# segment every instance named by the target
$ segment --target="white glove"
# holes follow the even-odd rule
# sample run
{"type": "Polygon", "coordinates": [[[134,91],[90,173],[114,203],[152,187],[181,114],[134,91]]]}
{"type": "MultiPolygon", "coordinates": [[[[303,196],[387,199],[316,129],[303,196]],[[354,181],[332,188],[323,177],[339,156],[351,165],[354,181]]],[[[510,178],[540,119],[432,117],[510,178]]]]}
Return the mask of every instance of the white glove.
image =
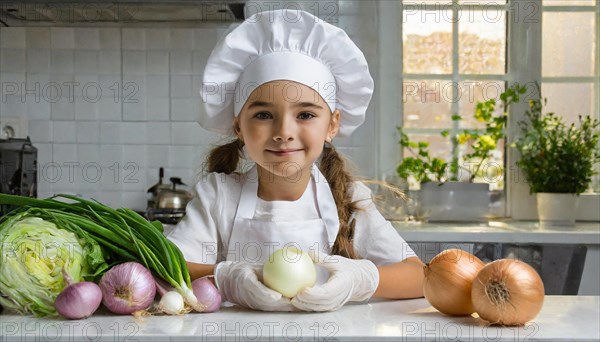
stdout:
{"type": "Polygon", "coordinates": [[[343,306],[347,301],[363,301],[370,298],[377,289],[379,282],[379,273],[377,267],[370,260],[358,260],[350,259],[337,255],[331,256],[313,251],[309,252],[315,263],[327,269],[331,274],[328,280],[325,284],[319,285],[302,290],[291,300],[291,304],[297,308],[306,311],[329,311],[336,310],[343,306]]]}
{"type": "Polygon", "coordinates": [[[243,262],[224,261],[217,264],[215,268],[215,282],[223,299],[242,306],[256,310],[269,311],[299,311],[290,304],[290,300],[279,293],[265,286],[262,282],[262,265],[254,264],[243,262]]]}

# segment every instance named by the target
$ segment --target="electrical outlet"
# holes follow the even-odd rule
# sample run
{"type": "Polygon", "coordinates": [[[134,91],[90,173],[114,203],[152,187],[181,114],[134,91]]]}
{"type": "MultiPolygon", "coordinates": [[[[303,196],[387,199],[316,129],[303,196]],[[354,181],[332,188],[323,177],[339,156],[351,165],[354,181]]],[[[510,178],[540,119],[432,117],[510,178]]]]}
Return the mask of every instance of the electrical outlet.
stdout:
{"type": "Polygon", "coordinates": [[[20,138],[25,139],[28,135],[28,122],[25,118],[13,117],[0,117],[0,139],[16,138],[20,138]]]}

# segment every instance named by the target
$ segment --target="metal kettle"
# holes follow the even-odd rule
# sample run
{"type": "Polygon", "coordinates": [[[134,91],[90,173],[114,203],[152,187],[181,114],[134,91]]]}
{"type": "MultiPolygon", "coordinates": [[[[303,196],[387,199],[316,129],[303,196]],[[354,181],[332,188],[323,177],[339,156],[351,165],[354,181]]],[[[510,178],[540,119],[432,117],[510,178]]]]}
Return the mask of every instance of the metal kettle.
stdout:
{"type": "Polygon", "coordinates": [[[185,209],[186,205],[192,198],[192,194],[188,191],[181,189],[177,189],[178,185],[182,186],[186,186],[179,177],[172,177],[169,179],[172,184],[171,188],[163,188],[159,189],[158,193],[155,200],[155,208],[160,209],[185,209]]]}

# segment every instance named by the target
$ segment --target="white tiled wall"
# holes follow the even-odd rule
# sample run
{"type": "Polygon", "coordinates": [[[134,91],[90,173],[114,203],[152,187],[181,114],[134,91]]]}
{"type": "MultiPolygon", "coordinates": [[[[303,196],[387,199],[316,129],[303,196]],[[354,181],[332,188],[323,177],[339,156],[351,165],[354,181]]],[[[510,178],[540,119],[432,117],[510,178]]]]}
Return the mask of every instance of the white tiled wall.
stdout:
{"type": "MultiPolygon", "coordinates": [[[[0,121],[6,117],[27,117],[29,136],[39,151],[39,197],[45,197],[57,193],[71,193],[96,199],[115,207],[124,206],[145,210],[147,189],[158,180],[158,167],[165,167],[166,177],[179,176],[185,183],[192,184],[207,150],[220,140],[218,136],[204,130],[196,123],[197,114],[201,109],[198,91],[205,62],[223,29],[116,28],[4,27],[0,29],[0,82],[2,86],[2,100],[0,106],[0,121]],[[17,90],[8,89],[15,84],[17,90]]],[[[374,121],[370,118],[352,138],[340,139],[334,142],[359,166],[362,175],[374,176],[374,121]]],[[[366,34],[360,27],[353,28],[356,14],[340,15],[340,23],[359,44],[366,34]]],[[[367,46],[365,51],[369,59],[377,54],[373,46],[367,46]]]]}

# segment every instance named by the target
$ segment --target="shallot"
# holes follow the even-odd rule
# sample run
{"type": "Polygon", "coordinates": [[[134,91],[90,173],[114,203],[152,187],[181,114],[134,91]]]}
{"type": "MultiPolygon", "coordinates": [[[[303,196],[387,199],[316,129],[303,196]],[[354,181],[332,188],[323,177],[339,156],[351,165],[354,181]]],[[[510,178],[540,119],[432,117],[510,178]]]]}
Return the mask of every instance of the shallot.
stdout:
{"type": "Polygon", "coordinates": [[[203,304],[207,308],[201,312],[213,312],[219,310],[222,302],[222,298],[218,290],[212,282],[206,277],[195,279],[192,283],[192,288],[195,295],[199,303],[203,304]]]}
{"type": "Polygon", "coordinates": [[[98,308],[102,301],[102,293],[100,288],[96,283],[86,281],[82,282],[72,283],[72,279],[63,271],[63,274],[66,282],[69,284],[57,297],[54,303],[57,312],[66,318],[71,319],[81,319],[86,318],[93,314],[98,308]]]}

